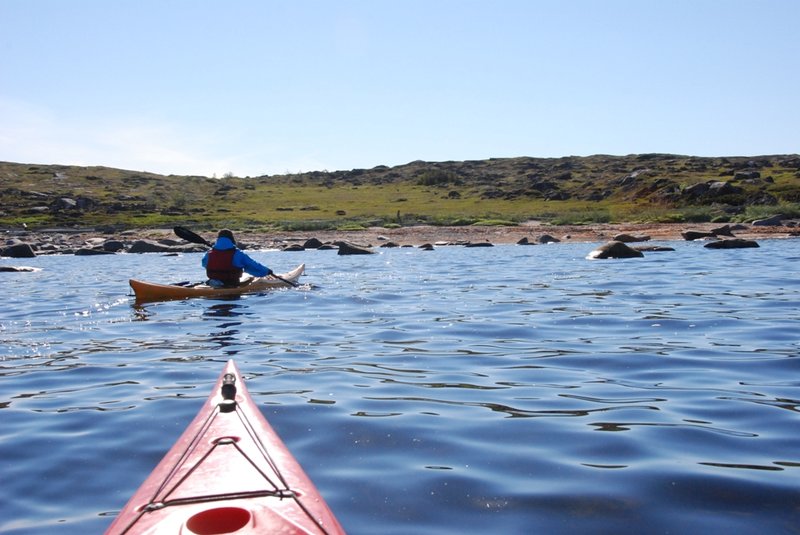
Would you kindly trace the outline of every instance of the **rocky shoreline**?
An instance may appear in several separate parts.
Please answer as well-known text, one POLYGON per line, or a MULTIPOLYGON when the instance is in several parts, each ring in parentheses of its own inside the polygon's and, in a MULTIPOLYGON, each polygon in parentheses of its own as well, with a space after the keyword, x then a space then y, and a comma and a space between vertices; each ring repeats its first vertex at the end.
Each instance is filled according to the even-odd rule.
MULTIPOLYGON (((695 224, 601 224, 570 226, 556 226, 535 222, 531 222, 517 226, 465 226, 455 227, 421 226, 394 228, 375 227, 361 231, 329 231, 254 233, 235 231, 239 245, 248 250, 269 249, 294 250, 323 246, 336 249, 342 242, 366 248, 394 246, 429 247, 453 245, 484 246, 506 244, 537 244, 567 242, 623 242, 668 241, 694 239, 733 239, 750 240, 787 238, 800 236, 800 227, 795 221, 783 221, 779 219, 766 224, 724 225, 707 223, 695 224)), ((141 229, 114 233, 83 229, 51 229, 38 231, 18 230, 6 230, 0 246, 0 257, 27 258, 41 255, 58 254, 93 255, 127 253, 166 253, 197 252, 206 250, 205 246, 188 243, 174 235, 172 229, 141 229)), ((207 233, 206 239, 213 240, 213 233, 207 233)))

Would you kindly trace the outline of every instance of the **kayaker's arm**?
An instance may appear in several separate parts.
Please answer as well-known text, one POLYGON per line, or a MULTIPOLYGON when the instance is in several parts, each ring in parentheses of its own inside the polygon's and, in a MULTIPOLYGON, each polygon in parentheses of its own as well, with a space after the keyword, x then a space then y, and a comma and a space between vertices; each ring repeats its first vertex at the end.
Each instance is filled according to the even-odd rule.
POLYGON ((271 276, 283 282, 292 287, 299 287, 298 283, 291 280, 288 280, 276 274, 269 268, 259 263, 251 258, 240 250, 239 249, 234 257, 234 265, 243 269, 247 273, 254 276, 259 277, 271 276), (241 266, 238 262, 241 257, 241 266))
POLYGON ((242 268, 247 273, 256 277, 262 277, 270 275, 273 273, 271 269, 259 263, 240 250, 238 250, 233 259, 233 263, 235 267, 242 268))

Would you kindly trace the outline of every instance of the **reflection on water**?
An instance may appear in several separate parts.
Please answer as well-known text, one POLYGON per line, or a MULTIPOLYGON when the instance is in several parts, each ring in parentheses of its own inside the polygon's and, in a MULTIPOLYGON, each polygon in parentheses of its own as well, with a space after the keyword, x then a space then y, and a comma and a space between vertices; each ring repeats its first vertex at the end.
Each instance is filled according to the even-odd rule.
POLYGON ((144 305, 134 302, 131 306, 133 314, 133 319, 136 321, 145 321, 149 319, 152 313, 148 307, 144 305))
POLYGON ((638 531, 761 533, 791 532, 800 524, 797 444, 800 405, 797 259, 800 241, 763 242, 761 249, 710 253, 697 244, 677 244, 676 251, 631 261, 593 262, 584 259, 590 247, 575 245, 483 249, 441 248, 432 253, 399 248, 368 257, 341 257, 321 251, 292 254, 260 253, 271 266, 305 261, 314 291, 285 290, 224 301, 200 299, 133 306, 125 283, 133 275, 167 281, 194 277, 198 255, 33 259, 40 271, 14 275, 14 288, 0 312, 0 459, 5 479, 0 491, 0 533, 100 533, 198 410, 226 359, 235 357, 257 402, 351 533, 608 532, 638 531))
MULTIPOLYGON (((240 331, 234 327, 242 326, 242 321, 225 321, 215 326, 215 330, 210 333, 209 340, 218 344, 220 349, 224 349, 224 354, 232 358, 239 352, 231 347, 242 343, 236 339, 240 331)), ((203 314, 203 319, 215 320, 220 318, 227 319, 250 314, 252 313, 246 311, 246 305, 228 303, 224 304, 215 304, 210 306, 203 314)))
POLYGON ((249 314, 246 310, 246 306, 239 304, 214 304, 207 308, 203 315, 208 318, 224 317, 223 318, 239 316, 249 314))

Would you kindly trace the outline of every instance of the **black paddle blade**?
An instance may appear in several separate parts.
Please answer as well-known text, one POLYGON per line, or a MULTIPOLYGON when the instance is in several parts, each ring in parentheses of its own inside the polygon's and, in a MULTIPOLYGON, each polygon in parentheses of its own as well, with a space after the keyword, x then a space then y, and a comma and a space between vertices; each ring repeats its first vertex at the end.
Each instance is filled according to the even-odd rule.
POLYGON ((179 237, 187 241, 194 243, 202 244, 207 246, 212 247, 212 244, 199 235, 184 227, 180 226, 175 226, 173 229, 174 233, 179 237))

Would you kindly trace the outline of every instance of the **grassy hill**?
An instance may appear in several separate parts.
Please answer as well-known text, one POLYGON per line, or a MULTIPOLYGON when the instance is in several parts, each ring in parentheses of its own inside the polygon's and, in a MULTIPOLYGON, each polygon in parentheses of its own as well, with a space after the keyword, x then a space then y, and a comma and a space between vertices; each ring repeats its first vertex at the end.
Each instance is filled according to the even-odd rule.
POLYGON ((620 156, 599 155, 584 157, 542 158, 525 157, 454 162, 415 162, 393 167, 252 177, 168 176, 109 168, 9 163, 0 162, 0 227, 18 227, 24 223, 30 228, 75 226, 86 227, 142 228, 189 224, 195 228, 276 229, 357 229, 365 226, 503 224, 534 219, 554 223, 743 221, 780 212, 791 217, 800 217, 800 155, 713 158, 658 154, 620 156))

